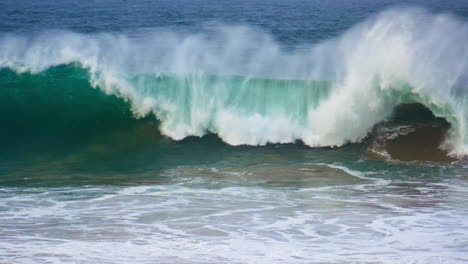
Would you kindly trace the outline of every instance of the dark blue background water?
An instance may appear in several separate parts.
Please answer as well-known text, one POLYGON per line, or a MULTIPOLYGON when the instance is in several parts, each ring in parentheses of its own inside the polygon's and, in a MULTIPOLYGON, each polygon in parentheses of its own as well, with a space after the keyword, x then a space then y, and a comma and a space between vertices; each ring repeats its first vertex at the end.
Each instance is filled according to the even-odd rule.
POLYGON ((435 12, 448 12, 460 16, 468 16, 468 1, 462 0, 311 0, 162 0, 155 1, 147 0, 128 1, 124 0, 82 0, 70 1, 48 0, 35 1, 27 0, 1 0, 0 5, 0 32, 35 32, 50 29, 65 29, 81 32, 87 32, 132 31, 138 29, 161 27, 171 27, 187 29, 192 31, 208 23, 245 24, 258 27, 272 34, 285 44, 294 44, 304 42, 311 42, 335 36, 353 25, 378 12, 389 7, 407 5, 424 7, 435 12))

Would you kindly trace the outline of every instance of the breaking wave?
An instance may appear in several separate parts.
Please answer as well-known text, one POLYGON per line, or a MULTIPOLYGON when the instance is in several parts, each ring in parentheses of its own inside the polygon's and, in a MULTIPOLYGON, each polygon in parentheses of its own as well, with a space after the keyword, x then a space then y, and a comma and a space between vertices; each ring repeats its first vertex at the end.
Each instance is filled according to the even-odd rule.
POLYGON ((448 136, 443 142, 443 147, 455 155, 468 154, 467 110, 468 80, 468 24, 448 14, 433 14, 422 9, 400 8, 385 11, 353 27, 338 37, 306 47, 284 48, 269 34, 247 26, 219 26, 206 28, 198 33, 177 32, 173 30, 157 29, 131 33, 103 33, 90 35, 64 31, 52 31, 29 35, 0 34, 0 99, 3 103, 3 121, 14 122, 19 111, 24 113, 23 119, 37 111, 38 100, 44 108, 51 103, 55 112, 49 123, 53 123, 59 112, 76 114, 69 116, 61 115, 61 122, 78 122, 83 119, 96 123, 109 117, 114 124, 125 125, 128 120, 154 115, 159 121, 160 132, 174 140, 214 133, 227 143, 234 145, 263 145, 269 143, 287 143, 299 140, 312 147, 339 146, 351 142, 360 142, 380 123, 389 120, 398 105, 416 103, 424 105, 437 117, 445 119, 450 125, 448 136), (69 107, 66 98, 75 98, 73 106, 81 108, 66 112, 69 107), (76 88, 93 86, 99 90, 76 88), (59 96, 61 104, 52 104, 59 96))

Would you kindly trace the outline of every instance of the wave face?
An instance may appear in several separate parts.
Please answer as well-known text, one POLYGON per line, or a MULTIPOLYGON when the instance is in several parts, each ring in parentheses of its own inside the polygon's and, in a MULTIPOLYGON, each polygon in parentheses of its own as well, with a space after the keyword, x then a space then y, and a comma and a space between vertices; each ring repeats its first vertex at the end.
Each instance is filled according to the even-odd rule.
MULTIPOLYGON (((191 136, 201 136, 207 133, 216 133, 223 141, 233 145, 263 145, 269 143, 286 143, 300 140, 310 146, 340 146, 349 142, 358 142, 365 138, 375 125, 389 119, 396 107, 401 104, 418 103, 425 105, 436 116, 446 119, 451 125, 450 135, 443 145, 454 154, 462 155, 468 153, 467 110, 468 24, 450 15, 428 13, 424 9, 405 9, 388 10, 350 29, 339 37, 311 46, 285 49, 268 34, 247 26, 225 26, 210 27, 196 34, 157 29, 129 34, 105 33, 88 35, 62 31, 45 32, 30 36, 6 34, 0 37, 0 68, 9 68, 0 72, 1 95, 6 103, 21 90, 11 78, 31 78, 30 87, 41 87, 38 93, 48 99, 50 90, 43 80, 65 73, 70 82, 85 82, 109 95, 114 95, 121 99, 102 99, 119 101, 118 105, 129 103, 131 114, 123 113, 123 118, 142 117, 154 114, 159 121, 161 133, 176 140, 191 136), (19 76, 12 77, 12 70, 19 76)), ((63 83, 65 94, 76 92, 70 83, 63 83)), ((87 99, 83 97, 83 112, 89 111, 86 105, 87 99)))
POLYGON ((37 74, 24 73, 19 75, 13 71, 6 69, 0 70, 0 123, 3 127, 0 131, 0 144, 3 148, 10 146, 15 149, 23 145, 32 146, 36 143, 50 145, 54 145, 75 142, 79 144, 100 135, 108 134, 118 130, 127 130, 132 127, 139 126, 143 120, 135 120, 128 104, 123 100, 115 96, 110 96, 90 86, 87 71, 73 66, 56 66, 37 74))

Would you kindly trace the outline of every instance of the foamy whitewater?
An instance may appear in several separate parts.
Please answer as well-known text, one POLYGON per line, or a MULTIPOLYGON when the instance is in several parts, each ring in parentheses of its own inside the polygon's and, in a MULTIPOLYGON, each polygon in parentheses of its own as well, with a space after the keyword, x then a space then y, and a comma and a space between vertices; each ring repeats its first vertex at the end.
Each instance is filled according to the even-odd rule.
POLYGON ((400 180, 378 181, 347 173, 338 168, 328 168, 322 165, 305 165, 301 166, 272 167, 266 166, 239 170, 231 168, 223 169, 210 168, 204 169, 181 168, 165 172, 173 176, 184 177, 184 183, 148 186, 103 188, 97 187, 35 189, 4 189, 1 194, 0 208, 9 213, 0 215, 2 239, 0 243, 5 263, 202 263, 465 263, 468 259, 466 254, 468 230, 468 221, 459 214, 467 214, 464 197, 468 185, 456 187, 451 184, 464 184, 460 180, 432 183, 419 178, 408 183, 400 180), (271 176, 273 172, 283 176, 278 178, 271 176), (284 178, 286 171, 290 179, 284 178))
POLYGON ((375 125, 388 119, 397 105, 416 102, 424 104, 437 116, 445 118, 453 127, 445 145, 453 154, 464 155, 467 151, 468 133, 465 128, 466 120, 468 41, 468 24, 448 14, 433 14, 420 9, 405 8, 386 11, 355 26, 338 37, 309 46, 302 46, 292 50, 283 50, 270 34, 248 26, 212 26, 199 33, 185 33, 159 29, 124 34, 111 33, 81 34, 65 31, 51 31, 28 36, 13 34, 3 35, 0 40, 0 67, 7 67, 19 72, 38 73, 56 65, 76 64, 88 70, 91 84, 109 94, 117 95, 130 102, 134 115, 139 118, 153 113, 161 122, 161 132, 177 141, 189 136, 201 136, 207 133, 215 133, 227 143, 233 145, 264 145, 268 143, 290 143, 299 140, 312 147, 329 146, 341 146, 348 142, 358 142, 365 138, 375 125))

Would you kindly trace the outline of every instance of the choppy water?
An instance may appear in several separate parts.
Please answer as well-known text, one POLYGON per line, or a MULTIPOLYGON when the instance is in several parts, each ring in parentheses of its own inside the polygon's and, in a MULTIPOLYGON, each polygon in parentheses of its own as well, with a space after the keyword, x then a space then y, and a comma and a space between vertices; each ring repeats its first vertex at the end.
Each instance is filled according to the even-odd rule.
POLYGON ((432 168, 417 171, 407 168, 394 178, 375 175, 349 174, 339 169, 320 165, 286 165, 265 164, 249 167, 206 168, 182 167, 164 171, 165 179, 131 187, 115 186, 90 186, 49 188, 45 187, 15 187, 1 188, 1 241, 2 257, 7 263, 260 263, 463 263, 467 261, 466 255, 468 228, 466 201, 467 179, 463 170, 432 168))
POLYGON ((0 2, 0 228, 0 263, 468 263, 468 166, 466 160, 468 133, 467 83, 468 77, 468 4, 464 1, 265 1, 77 1, 73 3, 23 0, 0 2))

